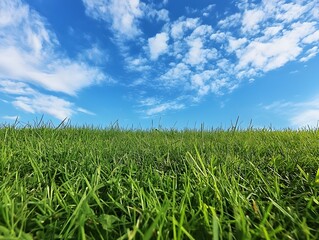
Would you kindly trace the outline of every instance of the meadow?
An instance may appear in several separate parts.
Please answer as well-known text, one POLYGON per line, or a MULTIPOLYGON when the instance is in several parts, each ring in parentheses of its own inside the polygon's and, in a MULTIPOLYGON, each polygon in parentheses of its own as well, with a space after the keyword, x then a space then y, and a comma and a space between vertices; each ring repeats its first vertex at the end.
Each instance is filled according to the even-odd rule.
POLYGON ((242 130, 235 127, 228 130, 215 129, 207 130, 193 130, 187 129, 180 131, 172 129, 127 130, 116 127, 104 129, 63 125, 56 128, 44 125, 19 127, 4 124, 0 129, 0 239, 132 239, 315 239, 319 239, 319 129, 288 130, 254 129, 250 128, 242 130))

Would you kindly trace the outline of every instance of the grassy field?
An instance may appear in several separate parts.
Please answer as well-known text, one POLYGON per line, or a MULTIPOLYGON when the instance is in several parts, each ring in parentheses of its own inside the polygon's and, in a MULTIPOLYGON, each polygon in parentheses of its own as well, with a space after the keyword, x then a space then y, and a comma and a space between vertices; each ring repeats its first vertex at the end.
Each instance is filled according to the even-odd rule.
POLYGON ((4 125, 0 130, 0 239, 198 239, 319 239, 319 130, 287 131, 256 130, 248 129, 243 131, 232 129, 228 131, 217 130, 205 131, 186 130, 182 131, 168 130, 131 131, 114 128, 106 130, 101 129, 62 127, 55 129, 44 126, 19 128, 4 125))

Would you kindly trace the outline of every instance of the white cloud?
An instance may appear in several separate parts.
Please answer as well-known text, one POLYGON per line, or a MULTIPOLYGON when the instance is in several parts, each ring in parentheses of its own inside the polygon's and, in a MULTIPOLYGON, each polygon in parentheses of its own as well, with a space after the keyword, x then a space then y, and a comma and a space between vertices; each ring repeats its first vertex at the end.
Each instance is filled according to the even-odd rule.
POLYGON ((314 18, 318 20, 319 18, 319 3, 317 3, 314 8, 313 8, 310 10, 311 14, 314 18))
POLYGON ((179 110, 185 108, 185 105, 183 104, 178 103, 174 101, 172 102, 163 103, 150 107, 147 111, 146 109, 145 113, 147 116, 151 116, 159 114, 170 110, 179 110))
POLYGON ((189 76, 190 76, 192 72, 189 67, 189 66, 184 63, 178 63, 170 68, 168 71, 161 76, 160 77, 161 80, 164 81, 164 84, 169 86, 174 86, 177 84, 184 83, 185 80, 186 82, 189 76))
POLYGON ((219 69, 225 72, 228 70, 233 68, 233 65, 229 59, 223 58, 221 60, 220 58, 217 62, 217 65, 219 69))
MULTIPOLYGON (((201 97, 208 94, 211 89, 211 85, 210 84, 213 80, 214 82, 215 77, 218 76, 218 71, 216 70, 207 70, 200 73, 198 73, 192 76, 191 79, 192 87, 196 89, 197 89, 199 97, 201 97)), ((215 91, 215 89, 212 90, 215 91)))
POLYGON ((302 42, 306 44, 310 44, 312 43, 319 42, 319 30, 318 30, 314 32, 313 33, 308 35, 308 36, 304 38, 302 42))
POLYGON ((265 72, 278 68, 290 61, 295 60, 298 55, 303 51, 302 47, 299 42, 305 37, 314 32, 315 28, 313 23, 305 22, 307 23, 296 23, 292 25, 292 29, 288 31, 285 31, 284 35, 275 38, 268 42, 259 42, 258 40, 252 41, 242 53, 239 57, 240 57, 237 69, 240 70, 244 68, 248 68, 252 67, 258 70, 265 72))
POLYGON ((143 114, 143 116, 147 118, 153 116, 164 113, 171 110, 179 110, 185 108, 185 104, 179 102, 182 100, 178 98, 174 100, 170 101, 165 101, 161 100, 162 98, 151 96, 153 97, 143 97, 139 100, 138 101, 138 107, 144 110, 139 111, 143 114))
POLYGON ((24 4, 19 0, 1 0, 1 10, 11 17, 6 17, 6 20, 2 20, 0 27, 0 78, 16 80, 32 83, 52 91, 62 92, 73 95, 82 88, 99 83, 107 78, 99 69, 92 67, 85 63, 72 60, 58 53, 57 49, 59 46, 55 35, 51 31, 47 29, 45 21, 34 11, 29 8, 28 5, 24 4), (15 18, 16 22, 11 19, 15 18))
POLYGON ((84 63, 78 62, 65 58, 57 58, 57 56, 43 56, 38 60, 33 58, 32 54, 28 53, 24 50, 18 48, 18 46, 0 46, 0 77, 20 80, 39 85, 48 90, 67 93, 71 95, 75 95, 77 91, 83 88, 100 82, 106 79, 105 75, 97 69, 91 67, 84 63))
POLYGON ((0 92, 15 95, 26 95, 35 94, 36 91, 31 88, 26 84, 22 82, 11 81, 9 80, 1 80, 0 78, 0 92))
POLYGON ((302 57, 300 60, 300 62, 306 62, 317 55, 319 52, 319 48, 316 46, 308 50, 305 54, 307 56, 302 57))
POLYGON ((181 60, 184 56, 185 48, 185 42, 182 40, 175 40, 177 41, 173 41, 172 46, 172 52, 169 54, 171 55, 177 59, 177 60, 181 60))
POLYGON ((262 5, 261 3, 260 8, 265 9, 263 10, 271 15, 268 16, 278 16, 279 13, 283 11, 281 11, 281 6, 285 4, 285 0, 262 0, 262 5))
POLYGON ((29 14, 29 10, 27 6, 23 4, 19 1, 13 1, 15 0, 11 1, 1 1, 0 4, 0 27, 2 27, 10 25, 19 25, 22 19, 23 19, 29 14))
POLYGON ((199 37, 209 37, 213 32, 213 28, 211 26, 207 25, 200 25, 196 27, 193 31, 189 37, 189 38, 193 39, 199 37))
POLYGON ((171 29, 171 36, 175 39, 182 39, 186 33, 187 31, 195 29, 199 24, 199 18, 184 18, 182 17, 180 18, 172 24, 171 29))
POLYGON ((283 66, 289 62, 299 60, 304 62, 317 54, 318 26, 316 18, 312 12, 316 5, 312 2, 301 1, 291 2, 284 0, 265 0, 260 3, 247 1, 239 5, 240 11, 224 18, 220 18, 216 28, 203 24, 199 18, 181 18, 174 22, 170 26, 165 28, 172 36, 170 49, 173 49, 167 54, 173 59, 164 70, 159 79, 163 81, 165 86, 178 88, 182 87, 180 92, 196 91, 196 96, 203 96, 211 92, 220 95, 235 90, 243 80, 251 82, 267 72, 283 66), (201 74, 207 70, 213 71, 214 75, 208 78, 201 74))
POLYGON ((157 21, 161 21, 168 22, 170 20, 169 15, 169 14, 168 10, 164 9, 157 10, 153 8, 150 6, 146 6, 144 10, 144 11, 149 18, 154 19, 157 21))
POLYGON ((221 28, 211 35, 210 39, 220 44, 218 56, 231 59, 230 63, 236 67, 229 65, 226 74, 231 78, 248 79, 257 77, 269 71, 283 66, 288 62, 297 60, 299 56, 303 55, 302 61, 307 60, 307 56, 312 57, 316 54, 314 49, 310 52, 305 53, 306 49, 312 49, 319 40, 318 27, 318 20, 313 12, 318 4, 312 2, 298 1, 293 3, 283 0, 264 0, 259 4, 247 1, 244 1, 237 6, 245 12, 243 13, 236 13, 220 20, 218 26, 221 28), (237 59, 228 55, 235 53, 237 59), (235 26, 243 31, 233 30, 235 26), (229 43, 225 47, 225 41, 229 43))
POLYGON ((217 50, 213 47, 209 47, 205 48, 213 31, 212 27, 208 25, 198 25, 193 31, 185 40, 189 48, 189 50, 184 61, 189 64, 193 66, 206 63, 210 60, 216 58, 217 54, 217 50))
POLYGON ((293 125, 299 127, 308 127, 306 126, 313 127, 319 127, 319 109, 317 108, 313 109, 307 109, 301 112, 297 115, 291 118, 290 120, 293 125))
POLYGON ((121 35, 131 39, 141 34, 139 27, 139 21, 143 16, 144 14, 141 8, 142 3, 138 0, 120 0, 122 1, 114 0, 82 0, 84 4, 86 11, 87 15, 98 20, 103 20, 109 22, 115 32, 121 35))
POLYGON ((148 39, 150 54, 152 60, 157 60, 158 57, 163 54, 167 52, 168 48, 168 44, 167 43, 169 39, 168 34, 164 32, 156 34, 156 36, 148 39))
POLYGON ((54 95, 43 94, 32 88, 26 83, 8 80, 0 80, 0 91, 7 94, 13 95, 14 99, 12 103, 16 108, 30 113, 37 113, 48 114, 62 121, 65 117, 70 118, 74 114, 78 112, 93 115, 95 114, 85 109, 80 107, 76 107, 74 104, 59 97, 53 96, 54 95))
POLYGON ((215 33, 214 33, 210 36, 210 40, 216 41, 217 43, 221 43, 225 41, 226 40, 227 40, 229 34, 224 32, 218 31, 215 33))
POLYGON ((259 27, 259 23, 263 21, 265 17, 265 12, 261 10, 257 9, 251 9, 253 10, 248 10, 244 12, 242 23, 242 30, 245 32, 250 32, 254 31, 256 34, 256 30, 258 33, 259 27))
POLYGON ((106 51, 102 50, 103 49, 96 44, 92 44, 92 47, 84 50, 79 54, 79 59, 81 59, 83 61, 92 63, 95 65, 102 65, 106 63, 109 59, 109 56, 106 51))
POLYGON ((141 72, 148 72, 151 68, 150 63, 149 65, 149 61, 146 57, 138 56, 136 57, 127 57, 125 60, 127 64, 126 65, 126 69, 130 70, 128 71, 141 72))
POLYGON ((86 109, 79 107, 75 109, 77 110, 75 111, 89 115, 96 115, 96 114, 86 109))
POLYGON ((278 114, 284 114, 288 120, 292 127, 300 128, 305 127, 319 127, 319 97, 315 97, 309 100, 301 102, 296 102, 278 101, 263 107, 269 111, 273 111, 278 114))
POLYGON ((233 52, 239 49, 241 49, 244 44, 247 43, 248 40, 245 38, 241 38, 237 39, 233 38, 230 38, 229 41, 229 45, 227 50, 230 52, 233 52))
POLYGON ((140 101, 140 105, 143 106, 153 106, 159 104, 159 100, 153 97, 149 97, 147 98, 146 98, 140 101))
POLYGON ((20 117, 18 116, 10 116, 6 115, 1 117, 4 118, 2 119, 14 121, 18 119, 20 117))
POLYGON ((308 5, 303 6, 295 3, 287 3, 280 5, 280 12, 277 16, 276 18, 279 20, 283 20, 285 22, 290 22, 299 18, 300 18, 300 16, 304 14, 308 7, 306 6, 308 5))
MULTIPOLYGON (((218 22, 216 26, 211 25, 207 17, 212 15, 213 4, 202 10, 187 8, 186 12, 194 18, 180 17, 174 21, 169 21, 169 13, 166 9, 162 9, 164 5, 162 1, 158 2, 134 0, 132 5, 128 5, 128 0, 83 0, 86 7, 87 14, 97 19, 109 22, 116 36, 120 35, 125 39, 134 39, 133 48, 128 44, 123 44, 124 56, 126 63, 125 70, 143 73, 129 86, 146 85, 152 89, 157 88, 161 94, 172 90, 180 96, 195 95, 194 99, 198 99, 210 93, 220 95, 231 92, 239 86, 243 81, 251 82, 269 71, 279 68, 292 61, 299 61, 304 62, 318 54, 319 29, 318 24, 319 18, 316 1, 299 0, 295 1, 283 0, 265 0, 259 1, 241 0, 236 3, 238 11, 215 15, 218 22), (154 30, 161 24, 158 35, 149 36, 142 32, 142 23, 145 19, 155 21, 154 30), (130 20, 128 25, 124 26, 122 20, 127 16, 130 20), (140 47, 141 52, 135 52, 140 47)), ((149 99, 150 105, 144 104, 151 114, 172 108, 170 104, 160 102, 156 99, 149 99), (150 100, 157 100, 156 104, 150 100)))
POLYGON ((277 34, 283 29, 283 25, 277 25, 279 26, 274 26, 266 27, 264 31, 264 36, 268 38, 274 37, 277 34))
POLYGON ((96 45, 86 52, 86 59, 78 60, 74 60, 61 53, 60 45, 55 35, 51 30, 46 20, 42 17, 28 5, 20 0, 1 0, 0 5, 0 91, 15 98, 12 104, 17 108, 32 113, 45 113, 60 119, 68 117, 77 112, 82 112, 80 107, 77 111, 74 104, 59 97, 54 96, 51 94, 41 94, 43 90, 74 95, 83 88, 107 80, 107 76, 97 68, 91 66, 87 61, 100 55, 100 51, 96 45))
POLYGON ((219 79, 215 80, 212 82, 210 87, 212 92, 218 95, 222 95, 223 94, 222 92, 222 88, 224 88, 230 86, 229 81, 227 78, 221 78, 223 79, 219 79))
POLYGON ((212 11, 216 6, 215 4, 211 4, 209 5, 203 9, 202 10, 201 12, 204 17, 208 17, 211 13, 212 11))
POLYGON ((200 38, 198 38, 193 40, 188 43, 190 47, 190 49, 188 55, 187 63, 191 64, 192 65, 196 65, 201 63, 205 60, 203 57, 203 52, 202 50, 203 44, 200 38))
MULTIPOLYGON (((119 35, 119 39, 123 38, 132 39, 142 34, 140 27, 141 20, 145 18, 154 19, 157 21, 162 21, 169 22, 169 12, 165 9, 155 9, 153 4, 147 4, 139 0, 82 0, 85 7, 86 14, 91 17, 98 20, 102 20, 109 23, 111 27, 115 34, 119 35)), ((164 1, 163 4, 168 3, 164 1)))
POLYGON ((218 25, 221 29, 226 28, 226 29, 229 28, 235 27, 239 25, 240 23, 240 19, 241 21, 242 15, 240 13, 236 13, 234 14, 229 16, 224 19, 220 20, 218 23, 218 25))
POLYGON ((264 106, 262 107, 266 110, 279 110, 280 112, 284 112, 284 109, 287 108, 291 107, 293 104, 294 103, 283 101, 276 101, 272 103, 264 106))
POLYGON ((73 108, 73 104, 72 103, 60 98, 54 96, 41 94, 37 94, 33 96, 22 96, 18 97, 13 101, 13 105, 17 108, 33 114, 37 113, 48 114, 60 120, 71 117, 75 112, 75 111, 71 109, 73 108))

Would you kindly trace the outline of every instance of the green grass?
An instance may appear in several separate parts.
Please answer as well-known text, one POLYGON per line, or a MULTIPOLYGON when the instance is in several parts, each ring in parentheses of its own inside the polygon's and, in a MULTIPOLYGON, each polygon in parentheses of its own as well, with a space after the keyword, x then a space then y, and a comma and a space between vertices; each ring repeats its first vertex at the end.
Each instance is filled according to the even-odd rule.
POLYGON ((298 131, 272 131, 265 129, 255 130, 249 129, 242 131, 238 130, 186 131, 165 130, 133 131, 114 128, 103 130, 86 127, 76 128, 65 126, 55 129, 45 126, 18 128, 11 126, 3 126, 0 130, 0 239, 198 239, 319 239, 319 130, 313 129, 298 131))

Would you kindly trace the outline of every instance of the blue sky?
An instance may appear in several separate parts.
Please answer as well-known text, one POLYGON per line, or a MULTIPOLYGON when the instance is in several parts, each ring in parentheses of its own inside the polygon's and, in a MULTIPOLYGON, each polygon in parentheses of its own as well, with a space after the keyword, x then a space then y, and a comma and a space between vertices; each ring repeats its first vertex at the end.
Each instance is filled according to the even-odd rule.
POLYGON ((21 123, 32 122, 43 115, 46 121, 50 120, 57 124, 66 117, 75 125, 107 126, 117 120, 122 127, 140 127, 161 126, 167 128, 199 127, 202 122, 207 127, 229 127, 239 115, 240 126, 246 128, 251 120, 254 127, 297 128, 305 126, 316 127, 319 119, 319 0, 265 0, 261 1, 237 0, 230 1, 146 0, 0 0, 0 122, 13 122, 18 116, 21 123))

